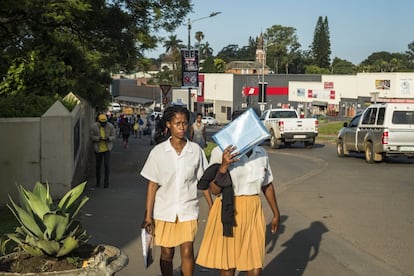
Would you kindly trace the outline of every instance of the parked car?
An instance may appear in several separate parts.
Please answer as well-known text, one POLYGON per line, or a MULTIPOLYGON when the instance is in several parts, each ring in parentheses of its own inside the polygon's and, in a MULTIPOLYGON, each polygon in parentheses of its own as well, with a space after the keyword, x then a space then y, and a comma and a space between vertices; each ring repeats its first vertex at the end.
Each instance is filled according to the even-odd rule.
POLYGON ((203 116, 201 121, 203 121, 201 122, 207 125, 218 125, 218 121, 214 118, 210 116, 203 116))
POLYGON ((163 112, 153 111, 150 115, 151 117, 153 114, 156 119, 159 115, 160 118, 162 118, 163 114, 163 112))
POLYGON ((399 156, 414 157, 414 104, 410 103, 383 103, 381 104, 374 104, 370 106, 361 113, 356 115, 349 123, 345 122, 343 127, 339 132, 336 139, 338 157, 342 157, 346 156, 351 152, 361 152, 365 154, 365 159, 367 163, 373 163, 382 161, 385 156, 399 156))
POLYGON ((109 105, 108 109, 109 111, 117 113, 117 112, 121 112, 122 110, 121 105, 119 103, 113 102, 109 105))

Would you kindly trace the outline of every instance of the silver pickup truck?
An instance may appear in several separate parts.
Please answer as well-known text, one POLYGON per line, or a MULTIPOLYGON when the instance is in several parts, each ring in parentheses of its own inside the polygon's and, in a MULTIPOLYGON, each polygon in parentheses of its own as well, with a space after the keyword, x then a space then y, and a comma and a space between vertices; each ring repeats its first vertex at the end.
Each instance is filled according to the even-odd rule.
POLYGON ((317 119, 311 118, 300 118, 295 109, 283 109, 280 108, 276 109, 271 109, 265 110, 260 119, 271 135, 270 140, 270 146, 275 149, 279 148, 281 144, 290 145, 297 142, 303 142, 306 148, 312 148, 315 142, 315 139, 318 134, 318 123, 317 119))
POLYGON ((367 163, 373 163, 382 161, 385 156, 401 156, 414 157, 414 104, 410 103, 384 103, 382 104, 374 104, 365 109, 362 113, 358 114, 349 123, 344 123, 344 127, 339 131, 336 140, 338 157, 342 157, 347 155, 351 152, 365 152, 365 159, 367 163))

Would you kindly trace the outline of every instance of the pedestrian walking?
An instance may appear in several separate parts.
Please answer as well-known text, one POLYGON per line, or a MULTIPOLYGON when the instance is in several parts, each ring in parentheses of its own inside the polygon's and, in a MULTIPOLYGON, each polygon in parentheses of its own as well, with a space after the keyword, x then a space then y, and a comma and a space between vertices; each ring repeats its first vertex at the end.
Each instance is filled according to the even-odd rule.
POLYGON ((142 176, 148 179, 145 216, 142 225, 148 232, 154 234, 154 244, 161 247, 160 267, 162 275, 173 276, 173 259, 176 246, 180 246, 181 266, 182 275, 189 276, 193 274, 194 264, 193 242, 198 228, 197 222, 199 209, 197 194, 197 183, 203 174, 207 161, 203 150, 197 144, 187 140, 186 133, 188 128, 189 112, 186 108, 179 106, 171 106, 164 110, 163 119, 168 130, 169 138, 152 149, 141 172, 142 176))
MULTIPOLYGON (((223 152, 218 146, 212 150, 209 167, 199 183, 199 188, 204 190, 209 189, 213 195, 217 195, 210 210, 204 234, 196 262, 201 266, 220 270, 220 275, 225 276, 235 275, 235 271, 247 271, 247 275, 261 275, 264 261, 266 225, 260 195, 262 191, 273 213, 271 224, 271 232, 275 234, 279 223, 279 212, 273 184, 273 176, 267 153, 261 146, 257 146, 241 157, 235 147, 229 146, 223 152)), ((210 206, 211 198, 206 201, 210 206)))
POLYGON ((190 132, 190 140, 200 145, 200 147, 204 148, 207 146, 206 139, 206 127, 204 123, 202 123, 202 115, 203 114, 199 113, 196 116, 196 121, 191 125, 190 132))
POLYGON ((122 134, 123 144, 124 148, 128 148, 129 137, 133 129, 127 117, 123 118, 123 121, 120 128, 121 136, 122 134))
POLYGON ((147 127, 150 129, 151 133, 150 137, 151 141, 150 140, 150 145, 154 145, 155 143, 156 123, 157 124, 155 115, 153 114, 148 118, 147 123, 147 127))
POLYGON ((104 188, 107 188, 109 185, 110 167, 110 163, 111 151, 113 147, 113 142, 116 136, 116 132, 114 126, 108 122, 107 116, 104 114, 100 114, 97 119, 97 121, 91 126, 90 133, 90 137, 93 143, 95 153, 96 161, 96 187, 100 187, 101 182, 101 173, 102 161, 104 164, 104 188))
POLYGON ((143 130, 144 122, 141 117, 139 113, 137 116, 138 130, 138 138, 141 138, 143 134, 143 130))

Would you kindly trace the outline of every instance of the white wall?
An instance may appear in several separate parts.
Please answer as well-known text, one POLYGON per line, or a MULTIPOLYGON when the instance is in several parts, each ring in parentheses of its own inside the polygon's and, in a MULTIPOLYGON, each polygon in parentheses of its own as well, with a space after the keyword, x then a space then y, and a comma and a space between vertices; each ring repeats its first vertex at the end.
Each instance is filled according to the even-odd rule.
POLYGON ((205 74, 204 85, 204 101, 207 102, 213 103, 213 111, 219 123, 223 123, 228 122, 227 115, 227 108, 233 106, 234 76, 233 74, 205 74))
POLYGON ((323 88, 324 84, 324 83, 331 82, 333 83, 334 87, 328 90, 335 90, 336 94, 335 93, 336 96, 335 100, 328 103, 333 103, 338 104, 342 97, 343 98, 355 98, 355 99, 359 96, 369 96, 369 94, 367 95, 358 95, 357 82, 358 77, 355 75, 322 75, 322 82, 321 84, 323 88))
POLYGON ((48 181, 53 198, 60 198, 73 186, 85 181, 85 173, 87 168, 89 152, 91 148, 89 138, 89 128, 95 117, 94 111, 87 102, 80 100, 78 105, 70 112, 58 101, 41 117, 33 118, 0 118, 0 206, 9 203, 8 195, 16 199, 17 195, 16 183, 31 190, 37 181, 43 182, 48 181), (75 145, 77 145, 77 150, 75 155, 75 145))
POLYGON ((52 194, 63 196, 71 187, 72 177, 74 172, 73 133, 72 118, 70 112, 64 107, 60 101, 56 101, 52 107, 41 117, 41 155, 42 159, 41 164, 41 181, 43 182, 54 183, 51 186, 51 190, 52 194))
POLYGON ((233 84, 234 74, 205 74, 204 87, 204 97, 205 101, 213 102, 214 100, 229 101, 233 101, 233 84))
POLYGON ((359 73, 358 76, 358 94, 365 94, 370 96, 370 93, 377 93, 379 98, 414 98, 414 73, 359 73), (388 89, 379 86, 381 80, 388 80, 390 85, 388 89))
POLYGON ((378 98, 414 98, 414 73, 360 73, 356 75, 322 75, 322 82, 289 82, 289 101, 309 102, 316 101, 321 101, 326 102, 329 104, 339 104, 342 98, 347 98, 356 99, 359 97, 372 97, 375 92, 378 98), (315 98, 308 98, 308 90, 312 90, 320 92, 326 96, 330 90, 335 90, 335 99, 331 99, 323 97, 319 99, 315 98), (384 83, 383 80, 390 84, 389 88, 379 85, 384 83), (325 88, 325 84, 330 83, 334 86, 331 88, 325 88), (298 93, 298 89, 302 91, 302 93, 298 93))
POLYGON ((8 196, 9 194, 16 199, 17 192, 16 185, 21 185, 32 190, 36 181, 40 181, 40 141, 41 137, 40 130, 40 118, 0 118, 0 194, 0 206, 9 202, 8 196))

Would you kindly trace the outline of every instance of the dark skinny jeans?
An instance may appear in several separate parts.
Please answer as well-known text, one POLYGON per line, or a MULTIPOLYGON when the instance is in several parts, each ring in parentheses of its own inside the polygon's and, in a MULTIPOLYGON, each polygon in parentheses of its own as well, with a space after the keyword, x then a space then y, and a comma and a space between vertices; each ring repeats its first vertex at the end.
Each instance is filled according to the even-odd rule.
POLYGON ((110 151, 104 151, 106 152, 95 153, 96 159, 96 186, 99 187, 101 183, 101 174, 102 160, 104 163, 104 187, 108 187, 109 183, 110 167, 110 159, 111 155, 110 151))

